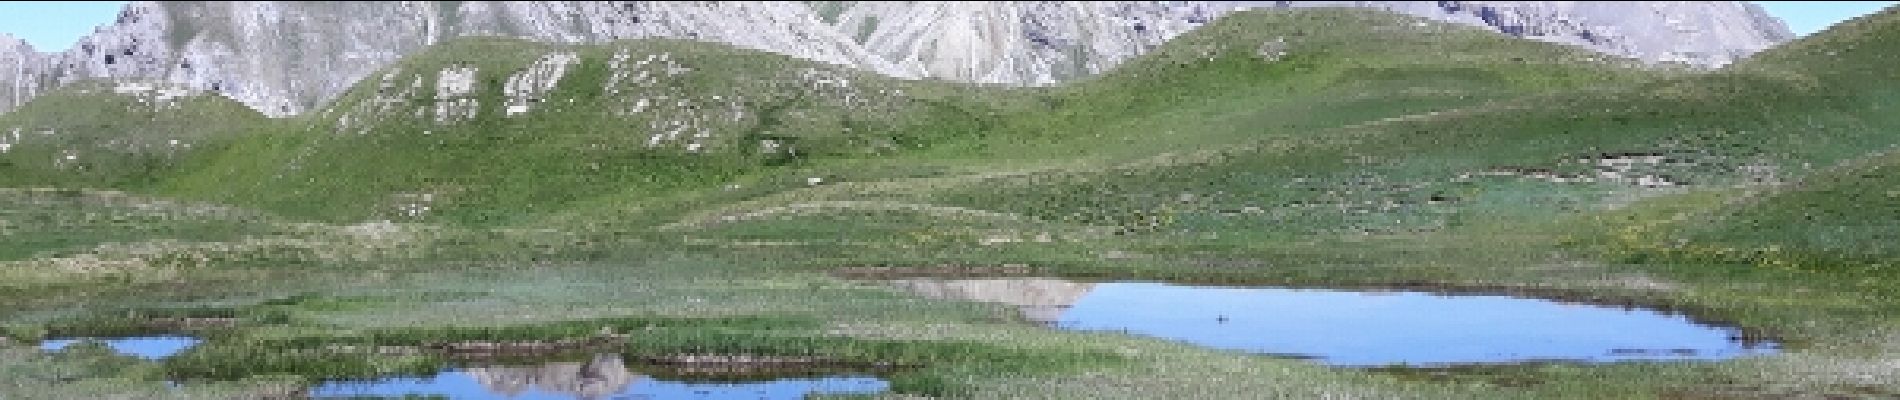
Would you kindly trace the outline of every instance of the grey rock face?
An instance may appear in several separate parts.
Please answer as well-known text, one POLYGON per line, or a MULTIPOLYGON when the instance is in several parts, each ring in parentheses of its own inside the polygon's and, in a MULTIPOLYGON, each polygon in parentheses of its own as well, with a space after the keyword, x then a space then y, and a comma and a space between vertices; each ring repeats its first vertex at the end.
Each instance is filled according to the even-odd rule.
POLYGON ((1741 2, 1275 2, 1245 1, 1161 2, 496 2, 133 2, 115 20, 61 53, 39 53, 17 40, 0 36, 0 112, 8 111, 47 89, 80 79, 127 78, 167 81, 221 93, 273 116, 295 115, 322 105, 376 70, 429 45, 458 36, 509 36, 549 42, 578 43, 657 37, 712 41, 863 69, 901 78, 929 77, 1009 85, 1044 85, 1102 72, 1226 13, 1246 8, 1336 6, 1375 7, 1452 22, 1483 26, 1511 35, 1570 44, 1641 59, 1718 66, 1793 37, 1785 26, 1756 6, 1741 2))
POLYGON ((865 47, 895 63, 907 73, 964 81, 1006 84, 1045 84, 1103 71, 1224 14, 1244 9, 1307 7, 1357 7, 1376 8, 1444 21, 1485 27, 1514 36, 1581 46, 1607 53, 1650 61, 1719 66, 1794 37, 1783 24, 1751 3, 1734 2, 1295 1, 1208 1, 1204 2, 933 2, 923 3, 853 2, 834 21, 842 32, 857 32, 865 47))
MULTIPOLYGON (((1360 6, 1376 7, 1451 22, 1490 27, 1509 35, 1591 48, 1606 53, 1659 62, 1674 62, 1707 66, 1719 66, 1795 37, 1785 25, 1754 4, 1742 2, 1567 2, 1440 1, 1436 2, 1353 2, 1360 6)), ((1288 2, 1297 7, 1348 2, 1288 2)))
POLYGON ((924 3, 856 2, 842 13, 835 24, 844 32, 858 32, 863 46, 894 63, 905 73, 962 81, 1003 84, 1047 84, 1100 72, 1209 21, 1214 15, 1207 4, 1180 2, 928 2, 924 3))
MULTIPOLYGON (((36 74, 8 74, 22 77, 51 76, 50 85, 91 78, 157 78, 221 92, 270 116, 296 115, 331 99, 372 72, 422 48, 456 36, 510 36, 550 42, 577 43, 652 37, 700 39, 816 60, 886 71, 881 61, 819 21, 803 3, 558 2, 134 2, 114 21, 66 52, 37 56, 0 53, 4 60, 56 59, 56 69, 36 74)), ((18 94, 44 89, 44 85, 21 84, 12 89, 18 94)), ((10 109, 20 103, 8 98, 0 110, 10 109)))
POLYGON ((10 109, 37 95, 40 89, 46 86, 41 80, 47 73, 48 66, 45 55, 37 52, 26 42, 0 32, 0 79, 5 79, 0 84, 0 113, 10 109))

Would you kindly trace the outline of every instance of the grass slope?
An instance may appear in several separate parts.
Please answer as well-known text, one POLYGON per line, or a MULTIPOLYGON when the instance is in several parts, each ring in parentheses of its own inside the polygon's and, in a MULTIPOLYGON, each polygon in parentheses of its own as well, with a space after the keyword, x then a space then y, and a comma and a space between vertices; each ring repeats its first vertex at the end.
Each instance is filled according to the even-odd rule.
POLYGON ((1894 178, 1899 136, 1893 130, 1900 120, 1891 110, 1900 105, 1900 75, 1880 66, 1892 63, 1891 49, 1900 47, 1900 8, 1892 8, 1838 25, 1825 32, 1768 51, 1734 68, 1742 73, 1755 73, 1800 82, 1800 91, 1761 94, 1763 99, 1819 105, 1817 110, 1801 113, 1771 113, 1763 116, 1781 122, 1788 138, 1770 145, 1791 152, 1837 147, 1824 158, 1801 159, 1811 173, 1794 175, 1780 185, 1727 192, 1728 199, 1673 220, 1630 225, 1621 232, 1622 251, 1631 257, 1752 265, 1862 275, 1891 276, 1900 270, 1900 248, 1893 239, 1899 231, 1900 204, 1893 200, 1900 181, 1894 178))
POLYGON ((87 81, 66 85, 0 117, 0 165, 0 186, 33 186, 146 188, 177 171, 193 154, 215 151, 230 139, 273 131, 279 124, 233 100, 219 95, 198 93, 163 93, 165 85, 134 82, 87 81))
POLYGON ((173 180, 166 192, 260 206, 298 216, 343 220, 393 216, 389 204, 405 196, 429 195, 436 204, 430 215, 462 222, 495 221, 563 208, 569 202, 612 191, 664 192, 686 187, 704 187, 759 168, 815 157, 888 153, 920 145, 922 141, 975 131, 952 94, 963 90, 944 84, 894 81, 832 66, 711 44, 660 40, 593 46, 554 46, 514 40, 474 39, 446 44, 409 58, 364 82, 329 109, 300 121, 304 130, 242 142, 195 173, 173 180), (505 111, 507 79, 548 55, 579 57, 552 89, 533 102, 534 111, 510 117, 505 111), (473 90, 465 96, 438 99, 441 74, 458 72, 473 67, 473 90), (474 104, 473 118, 447 116, 443 104, 474 104))

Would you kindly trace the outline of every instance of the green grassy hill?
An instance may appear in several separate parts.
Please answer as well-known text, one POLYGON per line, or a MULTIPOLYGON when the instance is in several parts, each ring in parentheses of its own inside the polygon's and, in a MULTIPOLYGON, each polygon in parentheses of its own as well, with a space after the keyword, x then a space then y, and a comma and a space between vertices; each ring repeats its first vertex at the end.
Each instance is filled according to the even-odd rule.
POLYGON ((1778 69, 1785 72, 1845 79, 1860 79, 1862 84, 1891 82, 1895 73, 1891 69, 1879 67, 1893 62, 1896 56, 1887 50, 1900 45, 1900 34, 1893 22, 1900 9, 1891 7, 1882 11, 1869 14, 1836 24, 1821 32, 1766 50, 1750 57, 1732 68, 1737 69, 1764 70, 1778 69))
POLYGON ((962 89, 939 83, 895 81, 837 67, 707 43, 660 40, 593 46, 559 46, 505 39, 472 39, 446 44, 410 58, 365 81, 327 109, 296 121, 301 129, 245 141, 192 173, 172 179, 165 192, 263 207, 299 216, 336 220, 410 217, 394 209, 426 196, 431 206, 427 216, 462 222, 491 222, 560 209, 575 201, 608 192, 633 191, 659 193, 686 188, 705 188, 750 171, 817 158, 876 155, 911 150, 929 141, 976 132, 976 122, 963 117, 973 105, 962 89), (520 80, 534 68, 561 68, 559 78, 542 93, 507 95, 511 79, 520 80), (459 79, 466 79, 464 92, 441 88, 459 79))
POLYGON ((55 185, 65 187, 145 188, 175 173, 190 155, 215 151, 230 139, 258 134, 275 129, 278 124, 228 98, 219 95, 189 92, 164 85, 131 81, 119 82, 88 81, 71 84, 36 98, 19 109, 0 116, 0 182, 0 186, 55 185))
POLYGON ((1747 192, 1733 192, 1721 202, 1704 200, 1704 207, 1676 211, 1684 217, 1630 225, 1620 230, 1620 251, 1634 260, 1656 262, 1696 262, 1743 265, 1868 276, 1893 276, 1900 268, 1900 247, 1893 244, 1900 233, 1900 192, 1900 161, 1891 150, 1802 179, 1786 186, 1747 192))
POLYGON ((1477 30, 1394 16, 1322 11, 1295 16, 1267 14, 1229 18, 1101 78, 1062 89, 982 89, 936 82, 899 81, 820 64, 704 43, 656 40, 597 46, 558 46, 511 40, 475 39, 445 44, 374 75, 327 109, 299 120, 300 129, 247 139, 192 173, 169 180, 164 193, 261 207, 295 215, 341 221, 401 217, 411 198, 429 198, 430 216, 465 222, 494 221, 562 210, 577 201, 612 195, 651 197, 681 191, 705 190, 776 167, 828 165, 822 160, 945 157, 992 159, 1115 154, 1124 159, 1153 154, 1157 144, 1220 147, 1258 139, 1261 135, 1325 127, 1540 91, 1625 84, 1651 75, 1581 50, 1520 41, 1477 30), (543 93, 511 98, 505 87, 535 66, 563 68, 559 81, 543 93), (1139 131, 1181 122, 1184 140, 1139 131), (1287 55, 1268 62, 1258 53, 1268 41, 1282 43, 1287 55), (465 94, 442 88, 463 73, 469 81, 465 94), (1325 29, 1328 25, 1371 26, 1377 29, 1325 29), (531 110, 511 115, 508 107, 525 105, 531 110), (1111 131, 1121 142, 1096 140, 1111 131))
POLYGON ((1808 104, 1805 113, 1766 112, 1762 114, 1780 127, 1772 132, 1783 139, 1763 146, 1781 153, 1810 155, 1798 158, 1802 173, 1789 174, 1781 184, 1726 192, 1720 201, 1704 199, 1683 202, 1704 205, 1681 210, 1682 218, 1631 225, 1622 230, 1623 251, 1638 259, 1655 258, 1890 276, 1900 271, 1900 247, 1894 239, 1900 232, 1900 202, 1894 201, 1900 181, 1895 179, 1895 148, 1900 147, 1900 117, 1893 112, 1900 104, 1900 77, 1891 67, 1894 48, 1900 48, 1900 9, 1890 9, 1846 22, 1821 33, 1765 52, 1733 68, 1740 74, 1754 73, 1800 83, 1799 90, 1757 94, 1760 98, 1783 104, 1808 104))
MULTIPOLYGON (((859 222, 829 223, 855 203, 883 207, 893 203, 976 210, 1049 225, 1043 231, 1149 233, 1200 243, 1257 243, 1339 235, 1416 238, 1589 214, 1647 198, 1666 201, 1672 193, 1786 182, 1899 142, 1879 103, 1841 97, 1814 77, 1742 70, 1700 74, 1631 69, 1617 62, 1589 63, 1581 51, 1378 14, 1325 10, 1315 12, 1239 14, 1170 43, 1168 47, 1100 78, 1034 94, 1044 107, 1005 113, 982 135, 880 160, 855 160, 850 169, 865 171, 933 169, 936 175, 912 178, 845 174, 836 187, 796 189, 697 214, 699 219, 776 207, 808 209, 791 223, 806 230, 745 234, 743 240, 790 239, 821 229, 826 234, 902 237, 930 236, 929 227, 966 225, 969 217, 953 214, 933 223, 911 223, 909 231, 870 233, 859 222), (1285 42, 1286 54, 1274 62, 1259 57, 1258 45, 1285 42)), ((954 227, 951 241, 977 242, 985 235, 954 227)), ((1040 232, 1018 226, 1016 236, 1031 237, 1040 232)), ((716 232, 747 231, 728 222, 716 232)))

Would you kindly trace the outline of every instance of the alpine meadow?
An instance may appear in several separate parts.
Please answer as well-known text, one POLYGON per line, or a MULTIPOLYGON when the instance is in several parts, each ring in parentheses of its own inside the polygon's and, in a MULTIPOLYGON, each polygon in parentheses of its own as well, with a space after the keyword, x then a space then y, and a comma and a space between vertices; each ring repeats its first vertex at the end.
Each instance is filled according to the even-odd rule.
MULTIPOLYGON (((712 41, 653 37, 578 43, 473 35, 432 43, 375 70, 294 116, 165 79, 81 79, 46 90, 0 115, 0 398, 269 398, 403 396, 405 392, 353 392, 331 384, 460 372, 493 387, 505 375, 567 398, 606 398, 590 384, 637 385, 547 366, 600 366, 604 354, 645 382, 731 385, 854 377, 879 382, 874 390, 802 393, 822 398, 1439 399, 1863 399, 1900 397, 1900 38, 1900 8, 1888 8, 1714 67, 1642 59, 1374 8, 1319 7, 1234 10, 1105 69, 1046 85, 1007 85, 892 74, 712 41), (1395 301, 1409 292, 1655 312, 1728 333, 1715 341, 1762 353, 1712 359, 1579 360, 1535 358, 1333 366, 1319 350, 1230 348, 1166 334, 1079 328, 1120 281, 1194 288, 1272 288, 1353 292, 1395 301), (196 343, 161 358, 118 353, 104 338, 189 337, 196 343)), ((1235 337, 1272 338, 1298 334, 1236 332, 1272 311, 1202 321, 1235 337)), ((837 21, 864 21, 835 2, 809 2, 813 13, 837 21)), ((1444 326, 1387 322, 1373 329, 1411 336, 1444 326)), ((1146 302, 1112 318, 1169 317, 1146 302)), ((451 398, 509 398, 509 393, 415 392, 451 398)), ((1304 309, 1349 315, 1354 308, 1315 300, 1304 309)), ((1595 331, 1583 320, 1552 329, 1577 335, 1595 331)), ((1644 355, 1613 345, 1601 354, 1644 355)))

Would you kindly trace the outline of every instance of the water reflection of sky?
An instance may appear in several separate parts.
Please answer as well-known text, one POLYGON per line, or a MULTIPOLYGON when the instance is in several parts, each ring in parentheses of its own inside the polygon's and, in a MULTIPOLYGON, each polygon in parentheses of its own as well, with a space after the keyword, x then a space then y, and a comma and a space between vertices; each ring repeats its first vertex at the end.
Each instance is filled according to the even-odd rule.
MULTIPOLYGON (((153 336, 152 337, 96 338, 89 339, 101 342, 116 352, 150 360, 162 359, 178 353, 199 343, 200 339, 190 337, 174 336, 153 336)), ((41 349, 47 351, 58 351, 88 338, 63 338, 43 340, 40 345, 41 349)))
POLYGON ((1277 354, 1310 355, 1330 365, 1361 366, 1395 364, 1489 363, 1534 360, 1568 360, 1598 362, 1644 360, 1721 359, 1751 354, 1773 353, 1772 346, 1747 346, 1732 339, 1738 332, 1731 328, 1700 325, 1683 316, 1651 311, 1498 296, 1448 296, 1409 292, 1368 293, 1347 291, 1262 288, 1195 287, 1155 283, 1104 283, 1096 286, 1059 317, 1059 327, 1087 330, 1126 330, 1130 333, 1185 341, 1215 348, 1277 354))
POLYGON ((871 394, 888 391, 889 383, 876 377, 860 377, 790 378, 759 382, 729 383, 705 383, 670 381, 638 376, 625 386, 598 396, 583 395, 539 385, 528 385, 518 390, 503 390, 482 382, 472 374, 459 370, 449 370, 435 376, 423 378, 392 378, 372 381, 328 382, 310 390, 311 397, 346 397, 363 396, 386 397, 415 396, 440 396, 456 399, 501 399, 524 400, 585 399, 784 399, 790 400, 803 399, 812 394, 871 394))

